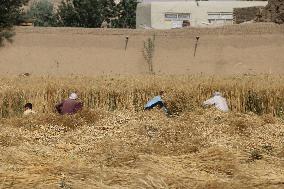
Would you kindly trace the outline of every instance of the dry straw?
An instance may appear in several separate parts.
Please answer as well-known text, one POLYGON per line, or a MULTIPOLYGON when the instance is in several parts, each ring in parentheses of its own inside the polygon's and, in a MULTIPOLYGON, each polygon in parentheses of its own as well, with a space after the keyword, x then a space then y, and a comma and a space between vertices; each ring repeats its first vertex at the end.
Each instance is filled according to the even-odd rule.
POLYGON ((185 112, 177 117, 167 118, 160 110, 154 110, 150 112, 111 111, 88 111, 72 116, 62 116, 51 114, 44 114, 21 118, 0 119, 0 148, 1 170, 0 179, 2 188, 157 188, 261 188, 281 188, 283 184, 283 138, 284 128, 281 120, 276 118, 244 114, 234 112, 222 113, 213 109, 201 110, 192 112, 185 112))

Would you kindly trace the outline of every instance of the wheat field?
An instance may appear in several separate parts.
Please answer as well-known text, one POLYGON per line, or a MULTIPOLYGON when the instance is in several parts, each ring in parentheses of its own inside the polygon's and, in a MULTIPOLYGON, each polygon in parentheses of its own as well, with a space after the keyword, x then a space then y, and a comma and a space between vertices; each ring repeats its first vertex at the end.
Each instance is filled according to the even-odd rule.
POLYGON ((282 111, 284 99, 283 76, 253 75, 218 77, 200 75, 190 76, 142 76, 67 77, 63 78, 45 77, 12 77, 0 79, 1 116, 0 127, 0 188, 156 188, 176 188, 217 189, 238 188, 284 188, 284 132, 282 111), (70 92, 77 92, 84 103, 84 111, 72 116, 60 116, 54 113, 54 104, 67 97, 70 92), (145 102, 161 90, 166 91, 165 99, 173 113, 173 117, 167 117, 158 109, 151 111, 142 111, 145 102), (212 108, 204 109, 199 105, 217 90, 222 92, 229 102, 231 113, 222 113, 212 108), (23 105, 31 101, 37 114, 29 117, 22 117, 23 105))
POLYGON ((84 103, 85 107, 91 109, 101 109, 110 111, 119 110, 127 110, 136 112, 143 110, 143 105, 152 97, 157 94, 162 90, 166 92, 165 98, 171 110, 176 113, 187 111, 193 111, 199 108, 203 101, 210 97, 214 91, 220 91, 227 99, 231 110, 238 112, 252 112, 259 115, 264 114, 270 114, 282 117, 284 109, 284 76, 263 75, 223 76, 208 76, 202 75, 160 76, 149 76, 145 75, 131 76, 108 76, 86 77, 74 76, 60 78, 52 77, 1 77, 0 82, 1 89, 0 96, 0 116, 4 118, 22 114, 24 104, 27 102, 33 103, 36 111, 40 113, 50 113, 54 112, 54 105, 63 99, 68 97, 69 93, 76 92, 84 103))

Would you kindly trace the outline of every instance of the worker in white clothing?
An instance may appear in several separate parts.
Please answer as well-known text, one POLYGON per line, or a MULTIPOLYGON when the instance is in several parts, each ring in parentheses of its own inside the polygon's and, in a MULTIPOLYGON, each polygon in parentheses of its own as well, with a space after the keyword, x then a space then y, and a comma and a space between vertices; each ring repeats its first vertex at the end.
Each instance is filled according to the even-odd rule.
POLYGON ((203 102, 203 105, 206 106, 213 105, 219 110, 223 112, 228 112, 229 110, 228 105, 226 100, 222 95, 220 92, 214 92, 213 95, 213 97, 203 102))

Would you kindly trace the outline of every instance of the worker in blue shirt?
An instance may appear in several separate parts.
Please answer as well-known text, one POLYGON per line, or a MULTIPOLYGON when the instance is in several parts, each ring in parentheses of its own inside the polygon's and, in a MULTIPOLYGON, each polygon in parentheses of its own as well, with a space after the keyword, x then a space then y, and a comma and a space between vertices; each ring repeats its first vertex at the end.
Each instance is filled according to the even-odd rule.
POLYGON ((162 98, 164 94, 164 91, 160 91, 159 95, 157 96, 156 96, 147 102, 148 103, 144 106, 144 110, 149 110, 153 109, 153 108, 158 106, 158 107, 162 108, 164 112, 168 115, 170 114, 169 111, 166 106, 162 98))

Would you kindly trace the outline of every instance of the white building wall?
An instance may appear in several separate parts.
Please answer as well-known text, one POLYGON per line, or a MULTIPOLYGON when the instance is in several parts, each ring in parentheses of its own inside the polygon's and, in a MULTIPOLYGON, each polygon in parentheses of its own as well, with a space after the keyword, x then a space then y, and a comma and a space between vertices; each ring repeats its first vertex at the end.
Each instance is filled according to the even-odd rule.
POLYGON ((195 2, 162 2, 164 3, 158 2, 152 2, 151 5, 151 18, 152 28, 159 29, 171 29, 172 27, 172 22, 168 20, 165 19, 165 13, 191 13, 191 16, 195 8, 196 4, 195 2))
POLYGON ((145 28, 150 28, 152 27, 151 20, 151 4, 144 4, 141 3, 137 5, 136 16, 136 27, 137 29, 142 28, 147 29, 145 28))
MULTIPOLYGON (((256 6, 266 6, 268 2, 266 1, 208 1, 198 1, 199 7, 195 1, 188 1, 186 2, 158 2, 144 3, 140 4, 140 8, 144 4, 148 4, 148 9, 150 9, 151 27, 157 29, 171 29, 173 26, 175 21, 172 21, 165 19, 165 13, 190 13, 191 15, 190 22, 191 26, 196 27, 201 27, 208 26, 208 12, 231 12, 232 14, 234 8, 238 8, 256 6)), ((137 26, 141 24, 140 22, 141 18, 137 18, 137 26)), ((137 17, 142 16, 149 18, 149 15, 138 15, 137 13, 137 17)), ((137 11, 139 12, 139 7, 138 5, 137 11)))

